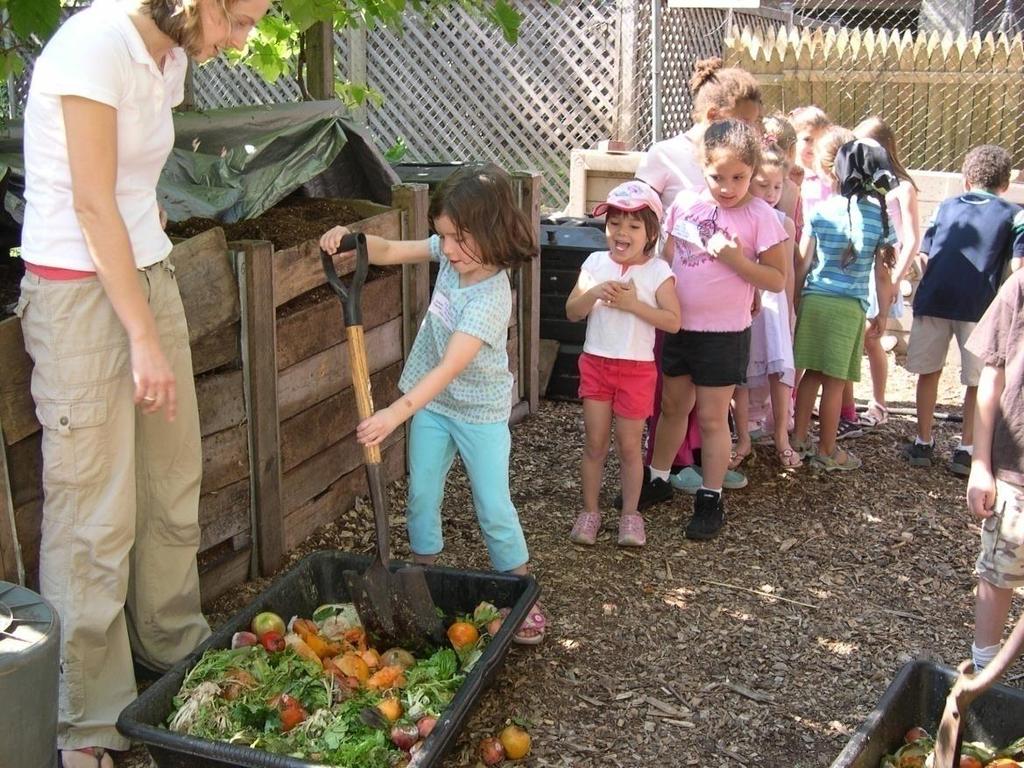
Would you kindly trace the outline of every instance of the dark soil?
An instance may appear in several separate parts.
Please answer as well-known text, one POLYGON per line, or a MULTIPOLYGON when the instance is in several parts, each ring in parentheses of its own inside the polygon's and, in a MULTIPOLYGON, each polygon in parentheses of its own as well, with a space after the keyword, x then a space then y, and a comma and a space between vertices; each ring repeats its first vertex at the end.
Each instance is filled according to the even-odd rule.
POLYGON ((178 222, 169 222, 166 229, 168 236, 182 238, 190 238, 214 227, 220 227, 224 229, 227 240, 269 240, 278 249, 289 248, 307 240, 319 238, 322 233, 338 224, 349 224, 363 218, 356 210, 341 200, 324 198, 289 197, 257 218, 230 224, 224 224, 215 220, 197 217, 178 222))

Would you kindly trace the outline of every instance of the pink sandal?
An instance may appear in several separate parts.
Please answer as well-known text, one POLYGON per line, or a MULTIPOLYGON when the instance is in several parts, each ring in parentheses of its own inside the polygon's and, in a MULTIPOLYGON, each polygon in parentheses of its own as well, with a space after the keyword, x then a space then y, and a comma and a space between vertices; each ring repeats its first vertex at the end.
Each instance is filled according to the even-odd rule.
POLYGON ((790 448, 777 452, 778 458, 780 463, 783 468, 793 468, 802 466, 803 463, 801 454, 792 448, 790 448))
MULTIPOLYGON (((516 644, 525 645, 537 645, 544 639, 547 623, 546 617, 538 602, 531 607, 527 616, 516 631, 513 640, 516 644)), ((503 621, 509 614, 511 609, 504 608, 500 611, 503 621)))
POLYGON ((600 513, 584 511, 579 514, 570 533, 570 541, 576 544, 591 546, 595 544, 598 535, 600 531, 602 522, 600 513))

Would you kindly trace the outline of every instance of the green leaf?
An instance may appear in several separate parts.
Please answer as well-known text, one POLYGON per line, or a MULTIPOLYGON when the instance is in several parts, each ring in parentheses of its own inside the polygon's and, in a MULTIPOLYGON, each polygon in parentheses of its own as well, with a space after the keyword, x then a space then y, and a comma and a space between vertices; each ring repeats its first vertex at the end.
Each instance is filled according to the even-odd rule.
POLYGON ((485 16, 500 29, 507 43, 514 44, 517 40, 522 18, 520 14, 505 0, 496 0, 492 9, 485 16))
POLYGON ((401 161, 408 151, 408 147, 403 137, 399 136, 391 146, 384 151, 385 160, 390 164, 395 164, 401 161))
POLYGON ((60 19, 60 0, 8 0, 5 4, 9 15, 11 28, 16 35, 27 42, 33 34, 45 40, 55 30, 60 19))

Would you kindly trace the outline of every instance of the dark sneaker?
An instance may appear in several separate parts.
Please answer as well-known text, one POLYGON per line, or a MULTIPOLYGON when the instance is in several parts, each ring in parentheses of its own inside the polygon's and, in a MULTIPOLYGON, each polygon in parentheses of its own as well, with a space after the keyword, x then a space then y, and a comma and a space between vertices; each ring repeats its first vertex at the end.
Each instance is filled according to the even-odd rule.
POLYGON ((922 467, 931 467, 932 465, 934 450, 934 444, 922 444, 915 441, 904 448, 902 453, 911 466, 922 467))
MULTIPOLYGON (((668 480, 656 479, 651 479, 649 467, 645 466, 642 486, 637 511, 643 511, 652 506, 672 498, 673 492, 671 484, 668 480)), ((622 509, 622 496, 620 492, 613 501, 614 508, 618 510, 622 509)))
POLYGON ((716 536, 724 524, 725 520, 724 505, 721 494, 702 489, 697 492, 694 498, 694 509, 693 516, 685 528, 684 533, 686 538, 697 540, 709 540, 716 536))
POLYGON ((857 422, 840 420, 837 430, 837 440, 861 437, 865 434, 863 426, 857 422))
POLYGON ((960 476, 967 477, 970 475, 971 469, 972 456, 967 450, 958 449, 955 450, 948 466, 953 473, 960 476))

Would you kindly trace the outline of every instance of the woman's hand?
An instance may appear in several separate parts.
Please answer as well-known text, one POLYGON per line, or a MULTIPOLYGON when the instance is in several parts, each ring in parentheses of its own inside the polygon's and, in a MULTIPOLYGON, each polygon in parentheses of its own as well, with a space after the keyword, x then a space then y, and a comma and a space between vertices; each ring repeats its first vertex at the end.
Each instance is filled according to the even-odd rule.
POLYGON ((387 407, 375 413, 357 426, 356 433, 358 442, 363 445, 378 445, 405 420, 390 407, 387 407))
POLYGON ((971 471, 969 477, 966 496, 969 511, 981 520, 993 516, 996 500, 996 487, 994 478, 983 462, 972 462, 971 471))
POLYGON ((321 249, 331 255, 335 254, 338 250, 344 237, 351 233, 346 227, 338 225, 329 230, 320 237, 319 244, 321 249))
POLYGON ((135 385, 134 402, 142 408, 143 413, 152 414, 164 409, 167 421, 173 421, 176 415, 176 385, 174 375, 169 363, 160 346, 158 335, 131 341, 130 349, 133 379, 135 385))

